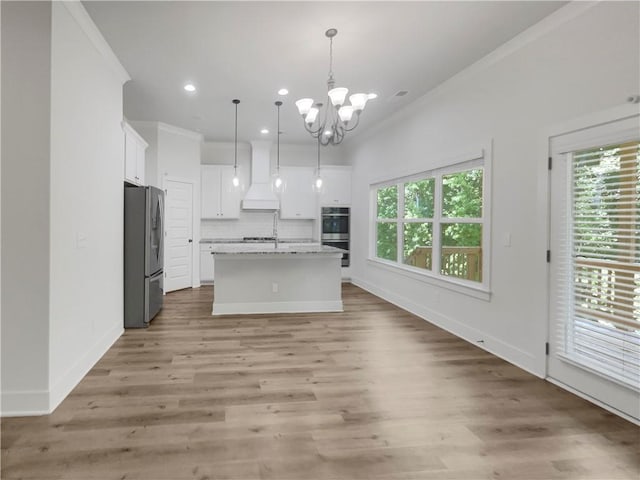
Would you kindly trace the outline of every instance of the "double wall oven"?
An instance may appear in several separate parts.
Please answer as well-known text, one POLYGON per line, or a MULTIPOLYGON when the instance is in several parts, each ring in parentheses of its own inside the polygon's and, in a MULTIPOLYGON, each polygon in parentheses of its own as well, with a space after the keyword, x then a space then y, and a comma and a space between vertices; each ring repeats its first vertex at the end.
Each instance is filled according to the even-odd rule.
POLYGON ((343 255, 342 262, 342 267, 349 267, 350 263, 349 253, 350 247, 350 208, 346 207, 323 207, 321 215, 322 226, 321 235, 321 240, 322 244, 339 248, 348 252, 343 255))

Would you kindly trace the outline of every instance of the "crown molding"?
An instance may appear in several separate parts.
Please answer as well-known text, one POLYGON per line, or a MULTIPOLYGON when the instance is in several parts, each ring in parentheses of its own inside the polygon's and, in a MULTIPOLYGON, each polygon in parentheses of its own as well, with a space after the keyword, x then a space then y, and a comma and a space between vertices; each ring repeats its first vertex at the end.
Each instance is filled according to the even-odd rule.
POLYGON ((123 131, 127 134, 134 137, 138 142, 144 145, 144 148, 147 148, 149 145, 147 141, 134 129, 132 125, 130 125, 127 121, 123 120, 121 124, 123 131))
POLYGON ((99 53, 106 61, 114 72, 122 84, 132 79, 131 78, 87 12, 80 1, 64 1, 61 2, 83 31, 87 37, 99 53))
POLYGON ((149 128, 156 128, 160 131, 186 137, 200 142, 204 142, 204 138, 203 134, 161 122, 157 121, 139 121, 127 120, 128 123, 134 127, 149 128))

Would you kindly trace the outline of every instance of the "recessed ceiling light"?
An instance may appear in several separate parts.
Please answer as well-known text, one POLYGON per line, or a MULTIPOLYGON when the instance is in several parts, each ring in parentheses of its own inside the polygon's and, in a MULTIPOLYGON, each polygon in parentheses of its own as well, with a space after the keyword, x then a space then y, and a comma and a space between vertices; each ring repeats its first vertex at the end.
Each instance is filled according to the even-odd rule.
POLYGON ((264 134, 268 134, 269 132, 269 130, 265 128, 261 129, 260 133, 264 134))
POLYGON ((284 88, 281 88, 278 92, 279 95, 284 96, 288 94, 289 93, 288 89, 284 88))
POLYGON ((326 130, 322 133, 324 133, 324 135, 329 136, 333 133, 332 132, 331 130, 326 130))
POLYGON ((183 86, 184 90, 188 92, 194 92, 196 91, 196 87, 192 83, 188 83, 183 86))
POLYGON ((369 93, 368 96, 369 101, 370 100, 375 99, 379 96, 375 93, 369 93))

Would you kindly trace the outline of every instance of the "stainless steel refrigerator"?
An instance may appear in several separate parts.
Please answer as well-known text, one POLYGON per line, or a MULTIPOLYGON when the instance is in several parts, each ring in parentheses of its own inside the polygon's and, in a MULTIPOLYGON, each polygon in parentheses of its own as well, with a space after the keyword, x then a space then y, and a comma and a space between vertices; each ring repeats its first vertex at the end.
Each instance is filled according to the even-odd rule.
POLYGON ((124 199, 124 328, 138 328, 147 327, 156 314, 161 310, 163 302, 163 290, 164 192, 158 188, 126 186, 124 199))

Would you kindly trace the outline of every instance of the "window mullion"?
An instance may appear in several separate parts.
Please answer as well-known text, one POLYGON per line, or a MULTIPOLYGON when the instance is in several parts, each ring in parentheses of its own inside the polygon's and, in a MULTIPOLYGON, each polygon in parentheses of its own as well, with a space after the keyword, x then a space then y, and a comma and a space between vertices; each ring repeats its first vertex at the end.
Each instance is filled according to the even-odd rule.
POLYGON ((396 261, 401 264, 403 263, 404 240, 403 217, 404 217, 405 205, 404 184, 400 182, 397 186, 398 201, 397 203, 398 207, 397 216, 397 256, 396 261))
POLYGON ((440 276, 441 268, 441 257, 440 253, 441 247, 441 232, 442 184, 442 175, 439 173, 434 176, 434 199, 433 222, 432 230, 433 234, 432 243, 432 273, 435 275, 440 276))

